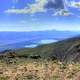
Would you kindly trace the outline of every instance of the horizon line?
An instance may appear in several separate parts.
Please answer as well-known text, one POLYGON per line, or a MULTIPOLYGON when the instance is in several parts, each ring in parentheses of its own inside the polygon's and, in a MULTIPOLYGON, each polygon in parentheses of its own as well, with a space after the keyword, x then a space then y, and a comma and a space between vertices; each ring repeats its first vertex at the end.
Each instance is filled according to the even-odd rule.
POLYGON ((39 30, 27 31, 0 31, 1 32, 38 32, 51 31, 60 31, 73 32, 80 32, 80 30, 58 30, 55 29, 51 30, 39 30))

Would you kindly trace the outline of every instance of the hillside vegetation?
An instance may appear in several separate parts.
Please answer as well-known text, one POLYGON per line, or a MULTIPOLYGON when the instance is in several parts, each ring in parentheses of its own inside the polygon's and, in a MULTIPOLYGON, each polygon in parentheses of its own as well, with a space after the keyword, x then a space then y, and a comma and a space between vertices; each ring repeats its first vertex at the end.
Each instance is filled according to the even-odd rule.
POLYGON ((0 53, 0 80, 80 80, 80 37, 74 37, 76 38, 72 38, 65 40, 54 43, 43 45, 41 45, 35 48, 26 49, 25 47, 25 49, 13 50, 6 50, 0 53))
POLYGON ((16 50, 12 51, 14 50, 6 50, 0 53, 0 57, 2 58, 9 57, 18 57, 22 58, 20 57, 26 58, 41 59, 56 60, 54 59, 64 62, 80 62, 80 37, 73 37, 75 38, 70 38, 65 40, 54 43, 49 44, 41 45, 35 48, 27 48, 16 50))
POLYGON ((25 56, 29 58, 31 57, 35 57, 45 59, 52 59, 52 60, 56 59, 63 62, 80 62, 80 37, 73 37, 75 38, 70 38, 66 40, 61 41, 54 43, 43 45, 41 45, 35 48, 27 49, 20 49, 15 51, 15 53, 19 56, 25 56))

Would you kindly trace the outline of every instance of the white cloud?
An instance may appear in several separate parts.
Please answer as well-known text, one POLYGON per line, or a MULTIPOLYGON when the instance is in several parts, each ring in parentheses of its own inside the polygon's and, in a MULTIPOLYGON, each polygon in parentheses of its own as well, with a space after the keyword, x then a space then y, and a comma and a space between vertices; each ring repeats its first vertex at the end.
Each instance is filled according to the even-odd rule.
POLYGON ((63 10, 58 11, 53 14, 53 16, 70 16, 74 14, 66 10, 62 9, 63 10))
POLYGON ((24 9, 15 9, 15 8, 9 9, 5 11, 5 13, 16 13, 16 14, 26 14, 29 13, 29 14, 33 14, 38 12, 46 12, 46 9, 44 8, 44 5, 47 3, 47 0, 36 0, 34 4, 29 4, 28 7, 24 7, 24 9), (28 8, 29 7, 29 8, 28 8))
MULTIPOLYGON (((5 13, 9 13, 20 14, 28 14, 35 15, 33 14, 41 12, 45 12, 49 9, 43 7, 48 3, 49 0, 35 0, 35 3, 31 4, 28 4, 28 6, 26 6, 22 9, 17 9, 14 7, 13 7, 10 9, 4 11, 5 13)), ((53 16, 70 16, 75 14, 71 12, 70 12, 67 7, 67 6, 70 7, 80 8, 80 2, 70 1, 64 0, 64 4, 65 8, 64 6, 65 9, 62 9, 58 11, 54 12, 53 16)), ((17 2, 20 0, 15 0, 13 1, 17 2)), ((51 0, 55 2, 57 0, 51 0)))
POLYGON ((76 2, 74 1, 70 1, 70 3, 68 5, 69 7, 80 8, 80 1, 76 2))

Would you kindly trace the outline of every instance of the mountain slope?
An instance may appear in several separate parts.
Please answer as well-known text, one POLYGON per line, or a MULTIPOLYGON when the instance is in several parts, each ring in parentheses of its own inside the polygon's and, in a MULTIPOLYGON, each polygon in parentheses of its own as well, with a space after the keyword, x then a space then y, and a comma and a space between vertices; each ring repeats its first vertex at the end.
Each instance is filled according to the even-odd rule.
MULTIPOLYGON (((43 45, 41 45, 35 48, 33 48, 27 49, 29 48, 25 49, 27 48, 23 49, 20 49, 15 51, 16 56, 20 57, 23 56, 24 57, 35 58, 39 57, 37 58, 48 59, 56 59, 60 61, 67 62, 74 62, 72 61, 76 62, 80 62, 80 37, 73 37, 75 38, 70 38, 65 40, 54 43, 43 45)), ((6 51, 5 53, 7 53, 6 51)))

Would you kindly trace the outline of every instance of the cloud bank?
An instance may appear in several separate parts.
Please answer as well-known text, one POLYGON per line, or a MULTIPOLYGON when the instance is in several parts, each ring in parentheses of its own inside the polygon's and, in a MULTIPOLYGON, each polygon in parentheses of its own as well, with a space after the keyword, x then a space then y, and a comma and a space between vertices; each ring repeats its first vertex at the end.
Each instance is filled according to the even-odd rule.
POLYGON ((5 10, 6 13, 10 13, 23 14, 33 14, 39 12, 45 12, 46 10, 44 7, 44 6, 47 2, 47 0, 36 0, 35 3, 31 4, 28 4, 28 7, 25 6, 23 9, 14 9, 16 8, 5 10))
POLYGON ((28 4, 28 6, 26 6, 22 9, 13 8, 5 10, 4 12, 7 13, 20 14, 29 14, 42 13, 49 11, 47 10, 51 10, 55 13, 53 13, 54 15, 67 16, 73 15, 73 13, 71 13, 68 9, 66 10, 67 7, 71 7, 80 8, 80 2, 71 1, 65 0, 35 0, 35 3, 31 4, 28 4))

